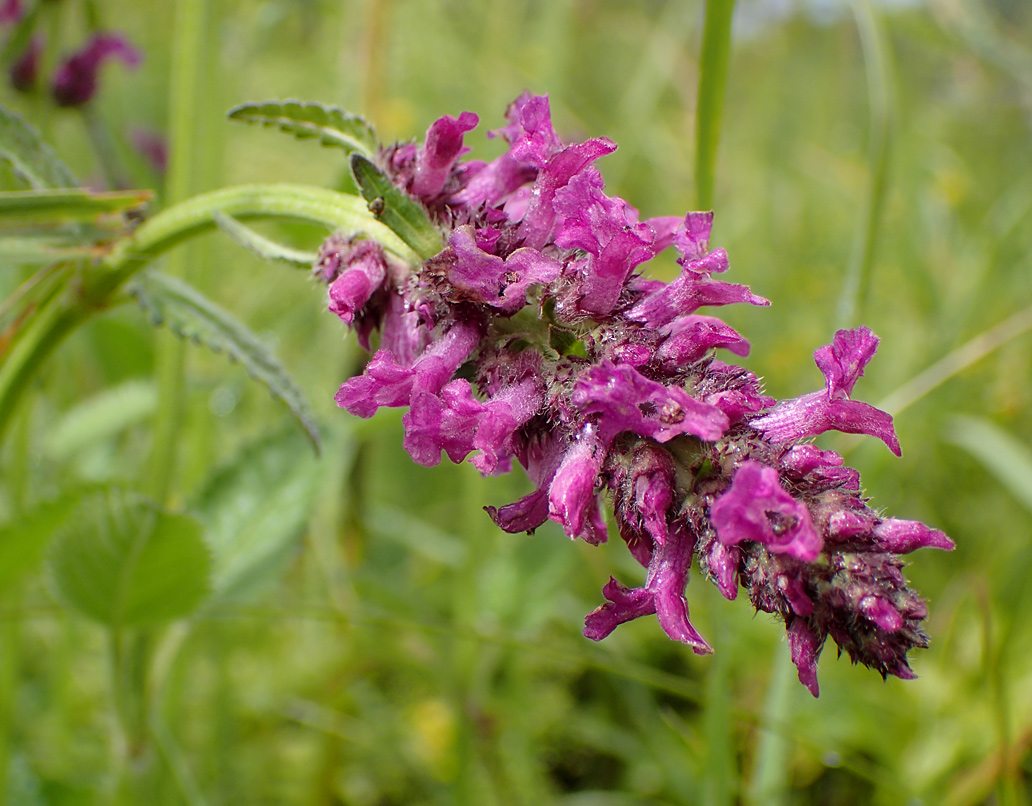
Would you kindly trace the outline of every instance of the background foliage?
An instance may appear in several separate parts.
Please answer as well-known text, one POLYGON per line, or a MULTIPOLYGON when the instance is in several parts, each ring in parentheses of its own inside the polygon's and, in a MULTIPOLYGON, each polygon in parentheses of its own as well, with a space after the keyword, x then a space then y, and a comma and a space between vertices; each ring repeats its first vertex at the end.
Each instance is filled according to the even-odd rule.
MULTIPOLYGON (((694 623, 717 651, 704 659, 669 641, 650 620, 627 624, 599 646, 579 634, 610 572, 630 583, 642 573, 621 546, 571 545, 551 523, 533 536, 506 536, 480 510, 526 491, 523 475, 482 480, 471 466, 416 467, 402 451, 399 412, 360 422, 334 407, 331 395, 361 359, 305 273, 260 261, 220 234, 207 236, 162 268, 199 288, 259 333, 308 396, 324 442, 318 459, 281 405, 221 355, 190 349, 164 511, 126 489, 145 487, 153 434, 170 421, 162 375, 178 342, 134 305, 91 320, 41 369, 0 451, 0 797, 12 804, 146 803, 483 804, 1019 804, 1032 792, 1032 544, 1032 336, 1032 7, 1018 0, 898 2, 884 4, 739 0, 736 13, 714 195, 714 243, 730 252, 733 277, 773 301, 770 309, 727 310, 727 320, 753 342, 747 363, 779 398, 812 390, 821 379, 809 356, 841 325, 840 301, 850 266, 870 266, 858 317, 884 339, 858 395, 895 412, 903 459, 873 441, 828 440, 861 470, 870 497, 894 516, 924 520, 957 540, 955 553, 918 555, 908 573, 930 601, 932 646, 912 659, 919 681, 881 680, 825 652, 819 701, 795 683, 781 629, 695 578, 688 591, 694 623), (115 509, 147 539, 149 561, 166 570, 162 618, 191 615, 155 629, 137 619, 151 591, 120 584, 137 553, 100 519, 115 509), (108 530, 109 561, 84 578, 76 530, 108 530), (120 590, 117 602, 89 599, 98 583, 120 590)), ((478 111, 482 130, 500 125, 505 105, 524 89, 549 93, 557 127, 568 139, 605 134, 621 146, 600 164, 609 188, 651 216, 681 213, 695 205, 694 135, 703 11, 701 2, 232 0, 162 4, 97 0, 97 12, 145 52, 139 71, 108 67, 93 107, 134 185, 159 190, 153 205, 232 183, 284 181, 342 188, 347 170, 339 152, 225 120, 226 110, 242 102, 284 97, 323 101, 366 114, 385 140, 418 138, 439 114, 478 111), (192 153, 164 179, 128 146, 135 128, 176 136, 192 153), (194 72, 172 69, 186 19, 198 37, 194 72)), ((80 178, 104 182, 83 115, 4 88, 0 100, 35 124, 80 178)), ((70 51, 84 38, 87 5, 65 1, 51 33, 70 51)), ((306 250, 319 244, 316 228, 278 225, 265 230, 306 250)), ((28 270, 2 266, 0 290, 7 297, 28 270)), ((499 145, 473 134, 477 156, 495 155, 499 145)), ((652 269, 672 278, 672 262, 652 269)))

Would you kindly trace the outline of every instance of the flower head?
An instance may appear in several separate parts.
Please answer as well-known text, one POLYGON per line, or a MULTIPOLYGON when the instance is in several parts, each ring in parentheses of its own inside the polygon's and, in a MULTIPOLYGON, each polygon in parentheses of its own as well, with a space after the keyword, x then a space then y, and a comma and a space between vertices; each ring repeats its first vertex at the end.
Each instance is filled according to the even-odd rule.
POLYGON ((765 395, 755 374, 715 358, 717 349, 744 357, 750 345, 737 331, 700 308, 740 303, 769 305, 745 286, 712 279, 730 269, 726 252, 709 248, 712 212, 642 220, 625 200, 608 194, 595 162, 616 148, 605 138, 564 145, 552 126, 547 97, 524 94, 508 108, 505 126, 488 135, 504 137, 509 149, 491 162, 461 161, 465 137, 479 122, 470 112, 438 119, 422 144, 403 144, 384 151, 379 162, 395 184, 419 200, 444 232, 445 249, 420 266, 397 266, 375 242, 334 236, 324 246, 314 274, 328 285, 329 308, 357 331, 364 346, 378 329, 381 344, 361 375, 345 381, 337 394, 338 405, 366 418, 382 406, 405 406, 405 448, 421 464, 469 460, 485 474, 506 471, 514 457, 525 469, 535 489, 514 503, 484 509, 506 532, 532 531, 551 519, 571 538, 599 544, 609 537, 603 502, 611 499, 614 523, 633 556, 647 569, 642 585, 631 588, 612 578, 603 589, 604 602, 585 619, 584 635, 598 641, 629 620, 654 615, 665 634, 704 655, 713 649, 690 623, 686 588, 693 559, 728 600, 744 589, 755 608, 782 618, 801 683, 817 696, 817 661, 829 637, 854 659, 886 675, 912 678, 906 652, 928 644, 920 626, 927 609, 903 578, 901 555, 923 547, 953 548, 945 534, 917 522, 882 517, 860 494, 859 476, 837 455, 804 441, 829 429, 875 436, 900 453, 890 416, 852 397, 879 340, 865 327, 841 331, 813 356, 826 381, 822 390, 781 402, 765 395), (682 273, 670 284, 647 278, 642 265, 670 245, 676 249, 682 273))

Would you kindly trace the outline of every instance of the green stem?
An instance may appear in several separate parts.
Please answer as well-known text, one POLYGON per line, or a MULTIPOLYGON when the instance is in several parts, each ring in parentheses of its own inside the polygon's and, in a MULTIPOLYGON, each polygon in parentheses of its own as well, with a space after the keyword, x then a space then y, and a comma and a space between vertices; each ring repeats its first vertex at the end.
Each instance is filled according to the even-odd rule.
MULTIPOLYGON (((204 0, 177 0, 173 25, 169 103, 170 137, 170 157, 165 190, 169 203, 174 204, 186 199, 192 191, 196 156, 196 117, 192 111, 197 109, 202 78, 201 69, 204 55, 206 12, 204 0)), ((153 438, 147 476, 147 491, 158 502, 167 503, 177 465, 185 400, 185 346, 180 339, 162 339, 157 343, 156 364, 159 403, 154 417, 153 438)), ((188 279, 197 256, 181 252, 170 257, 168 270, 171 275, 188 279)))
POLYGON ((286 184, 267 184, 230 187, 202 194, 165 210, 144 223, 128 238, 122 241, 101 261, 99 269, 85 281, 87 297, 102 300, 144 267, 148 262, 177 244, 217 227, 217 214, 222 213, 241 220, 284 217, 301 219, 323 224, 333 230, 353 234, 365 234, 405 261, 417 264, 421 262, 418 256, 390 230, 369 213, 366 203, 359 198, 318 187, 286 184))
POLYGON ((40 313, 0 365, 0 436, 1 440, 20 396, 39 367, 68 334, 87 319, 93 312, 90 308, 69 302, 67 296, 52 303, 40 313))
POLYGON ((34 316, 0 363, 0 439, 17 401, 29 381, 63 339, 92 315, 122 301, 116 296, 122 286, 151 261, 181 242, 216 228, 216 216, 221 212, 239 219, 271 218, 284 217, 301 219, 323 224, 330 229, 374 238, 388 250, 408 262, 419 263, 419 257, 393 233, 371 215, 363 201, 355 197, 312 186, 279 184, 232 187, 203 194, 165 210, 144 223, 129 237, 121 241, 98 263, 85 269, 73 294, 70 290, 54 299, 34 316))
POLYGON ((706 5, 701 58, 696 121, 696 178, 698 207, 705 210, 712 209, 714 190, 716 161, 720 132, 731 45, 731 29, 734 5, 734 0, 707 0, 706 5))
POLYGON ((866 199, 839 306, 839 322, 841 327, 853 327, 859 319, 866 298, 888 186, 888 177, 892 124, 893 95, 891 77, 891 59, 890 48, 870 0, 854 0, 854 11, 858 27, 865 66, 870 109, 869 140, 869 156, 870 173, 866 199))

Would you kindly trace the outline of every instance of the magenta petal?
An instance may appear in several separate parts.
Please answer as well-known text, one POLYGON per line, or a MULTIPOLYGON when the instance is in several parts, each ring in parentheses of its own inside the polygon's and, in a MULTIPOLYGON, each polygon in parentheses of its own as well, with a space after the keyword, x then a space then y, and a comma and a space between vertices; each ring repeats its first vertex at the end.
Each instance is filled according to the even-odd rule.
POLYGON ((732 328, 715 317, 696 315, 689 315, 677 318, 660 329, 660 334, 666 337, 659 349, 658 355, 666 364, 676 368, 700 360, 710 349, 720 347, 742 357, 749 354, 749 343, 732 328))
POLYGON ((891 604, 883 598, 872 594, 864 596, 859 602, 859 611, 883 630, 894 633, 903 627, 903 618, 891 604))
POLYGON ((620 432, 629 431, 665 442, 680 434, 691 434, 708 441, 718 440, 729 426, 728 418, 717 408, 692 398, 684 389, 651 381, 631 366, 605 361, 584 372, 575 385, 572 397, 574 405, 587 414, 600 414, 599 433, 602 441, 608 443, 620 432))
POLYGON ((706 561, 709 573, 712 575, 719 591, 727 600, 733 600, 737 597, 739 568, 741 560, 741 550, 734 546, 728 546, 718 540, 712 542, 706 561))
POLYGON ((653 596, 643 588, 629 589, 611 577, 603 589, 603 595, 608 601, 585 617, 584 636, 592 640, 599 641, 611 634, 621 624, 656 612, 656 604, 653 596))
POLYGON ((930 528, 920 522, 889 518, 882 521, 873 529, 874 542, 879 550, 899 554, 905 554, 924 547, 938 548, 949 551, 955 548, 955 543, 942 532, 930 528))
POLYGON ((857 380, 862 377, 864 368, 876 352, 879 340, 868 328, 862 326, 852 330, 838 330, 832 344, 821 347, 814 354, 815 361, 825 376, 829 397, 849 396, 857 380))
POLYGON ((843 463, 843 458, 833 451, 824 451, 811 444, 794 445, 782 457, 781 462, 785 470, 798 477, 802 477, 819 468, 832 467, 840 467, 843 463))
POLYGON ((596 543, 598 522, 597 516, 599 505, 595 489, 605 452, 598 439, 589 427, 570 447, 563 459, 549 489, 549 518, 563 526, 565 533, 572 538, 582 537, 596 543))
POLYGON ((455 287, 476 300, 508 312, 517 310, 526 304, 526 291, 531 284, 546 284, 559 277, 560 267, 558 262, 536 250, 525 248, 516 249, 505 259, 488 253, 479 248, 472 227, 462 226, 455 229, 449 238, 449 244, 457 259, 447 272, 448 279, 455 287))
POLYGON ((587 260, 580 265, 578 281, 581 286, 580 308, 590 314, 609 314, 615 306, 623 290, 626 279, 634 268, 652 257, 655 232, 647 224, 638 222, 637 212, 623 200, 604 195, 601 174, 591 166, 576 175, 555 194, 555 210, 563 216, 554 238, 556 244, 565 249, 579 249, 587 254, 587 260))
POLYGON ((792 619, 787 631, 791 653, 792 661, 798 669, 798 677, 800 681, 810 692, 815 698, 819 696, 819 689, 817 677, 817 661, 822 650, 823 644, 809 627, 805 619, 797 617, 792 619))
POLYGON ((745 461, 739 467, 728 490, 710 508, 710 517, 720 541, 731 546, 746 540, 764 544, 772 553, 785 553, 805 562, 811 562, 819 556, 823 543, 821 536, 814 527, 806 505, 796 500, 781 487, 777 471, 754 461, 745 461))
POLYGON ((392 354, 381 349, 368 364, 363 375, 352 378, 342 384, 335 398, 338 405, 358 416, 371 417, 380 406, 394 407, 408 405, 414 392, 423 391, 437 394, 475 347, 479 339, 479 334, 475 326, 460 324, 452 327, 442 338, 435 342, 409 367, 399 365, 392 354))
POLYGON ((555 224, 556 212, 554 205, 555 193, 567 184, 573 177, 596 159, 615 150, 616 145, 606 138, 597 138, 569 146, 550 157, 538 176, 532 189, 530 201, 517 233, 528 248, 539 249, 547 243, 555 224))
POLYGON ((463 135, 477 126, 479 119, 476 114, 463 111, 457 119, 447 114, 433 123, 428 131, 424 144, 416 154, 416 164, 412 193, 422 199, 431 199, 439 194, 443 188, 453 165, 463 151, 463 135))
POLYGON ((446 383, 439 396, 427 391, 418 392, 411 397, 410 410, 402 417, 405 428, 404 446, 414 461, 425 466, 434 466, 439 464, 442 449, 453 463, 460 463, 474 448, 474 434, 486 406, 473 398, 470 383, 462 378, 446 383))
POLYGON ((349 325, 353 324, 356 313, 368 302, 374 291, 382 285, 386 277, 386 257, 379 243, 369 240, 340 243, 332 253, 327 254, 325 244, 318 264, 320 272, 327 277, 335 277, 329 288, 329 309, 349 325))
POLYGON ((684 594, 695 546, 695 538, 686 527, 672 530, 666 541, 655 549, 645 588, 655 597, 657 620, 670 638, 688 644, 696 654, 709 654, 713 650, 690 623, 687 601, 684 594))

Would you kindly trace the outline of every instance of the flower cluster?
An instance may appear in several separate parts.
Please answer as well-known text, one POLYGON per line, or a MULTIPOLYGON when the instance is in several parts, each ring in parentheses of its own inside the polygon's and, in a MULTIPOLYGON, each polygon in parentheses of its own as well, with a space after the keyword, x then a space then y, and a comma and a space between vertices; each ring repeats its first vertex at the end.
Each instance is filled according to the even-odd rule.
POLYGON ((333 236, 322 247, 315 274, 328 285, 329 308, 354 329, 367 350, 376 331, 380 344, 363 373, 344 382, 335 400, 355 416, 370 417, 382 406, 404 406, 405 447, 416 462, 435 466, 444 452, 454 463, 470 459, 484 475, 509 471, 513 457, 525 468, 536 489, 516 502, 485 510, 507 532, 531 531, 552 519, 570 536, 598 544, 608 539, 602 500, 609 497, 620 536, 646 571, 643 584, 632 589, 611 578, 603 589, 604 603, 586 617, 584 635, 599 641, 625 621, 654 614, 665 633, 701 654, 713 651, 690 622, 685 590, 692 560, 729 600, 743 587, 757 609, 783 618, 800 681, 817 696, 816 663, 829 636, 855 660, 888 675, 911 678, 907 650, 928 645, 920 626, 927 609, 903 579, 900 556, 921 547, 953 548, 947 536, 918 522, 884 518, 862 496, 858 475, 835 452, 820 450, 808 440, 827 430, 873 435, 900 454, 890 416, 851 397, 879 341, 868 329, 843 330, 814 356, 826 382, 822 390, 781 402, 765 395, 753 373, 715 357, 716 348, 744 357, 749 342, 720 319, 698 313, 699 308, 739 303, 769 305, 745 286, 715 279, 729 268, 726 252, 708 247, 712 213, 643 220, 626 201, 607 195, 594 161, 616 149, 605 137, 565 145, 553 130, 547 97, 524 94, 507 109, 507 126, 488 135, 504 137, 509 149, 492 162, 462 161, 464 135, 479 123, 474 113, 442 117, 430 127, 424 143, 385 148, 379 161, 394 183, 420 202, 447 238, 444 250, 419 266, 402 265, 372 240, 333 236), (680 275, 669 284, 648 278, 637 269, 669 246, 679 254, 680 275))

